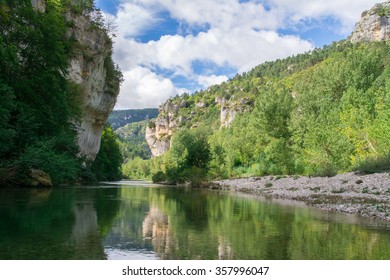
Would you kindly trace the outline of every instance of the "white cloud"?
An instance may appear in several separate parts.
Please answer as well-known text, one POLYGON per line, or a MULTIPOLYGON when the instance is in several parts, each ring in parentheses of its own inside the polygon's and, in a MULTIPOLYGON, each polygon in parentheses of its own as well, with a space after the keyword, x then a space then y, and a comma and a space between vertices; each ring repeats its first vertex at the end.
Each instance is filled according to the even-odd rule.
POLYGON ((229 79, 227 76, 223 75, 213 75, 207 76, 202 75, 198 76, 197 80, 200 85, 206 88, 211 86, 214 85, 219 84, 228 80, 229 79))
POLYGON ((182 90, 176 88, 170 80, 166 78, 157 75, 148 69, 139 66, 123 73, 125 81, 124 82, 121 89, 121 93, 118 99, 116 109, 141 108, 152 108, 157 106, 165 101, 171 96, 182 93, 182 90))
POLYGON ((278 33, 279 28, 294 28, 312 20, 321 20, 330 16, 341 23, 338 31, 349 34, 363 11, 373 6, 376 0, 362 0, 358 1, 342 0, 295 0, 255 0, 241 3, 237 0, 204 0, 188 1, 166 0, 122 0, 115 19, 118 29, 115 45, 114 58, 124 72, 125 81, 122 86, 117 108, 130 108, 155 107, 171 96, 188 90, 176 88, 171 79, 179 75, 204 87, 227 80, 227 76, 207 68, 203 73, 194 72, 193 65, 197 61, 219 67, 227 67, 235 69, 240 73, 248 70, 265 61, 269 61, 306 51, 314 47, 310 42, 296 36, 284 36, 278 33), (136 37, 156 28, 162 21, 161 12, 165 12, 190 30, 195 30, 199 27, 207 27, 194 34, 186 32, 162 36, 158 39, 144 43, 136 40, 136 37))
POLYGON ((118 27, 117 33, 122 37, 125 38, 133 37, 141 34, 152 27, 160 22, 160 20, 154 11, 145 9, 134 3, 128 2, 126 3, 122 3, 119 8, 116 17, 116 23, 118 27))

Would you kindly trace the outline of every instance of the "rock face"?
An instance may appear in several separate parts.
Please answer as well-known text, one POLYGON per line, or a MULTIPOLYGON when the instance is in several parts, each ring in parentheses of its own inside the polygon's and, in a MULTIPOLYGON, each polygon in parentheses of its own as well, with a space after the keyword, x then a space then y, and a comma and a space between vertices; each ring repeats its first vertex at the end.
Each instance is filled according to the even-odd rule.
POLYGON ((45 12, 46 8, 45 0, 31 0, 31 3, 34 8, 38 11, 42 13, 45 12))
POLYGON ((184 121, 183 118, 179 117, 176 120, 176 116, 180 108, 185 106, 185 103, 179 105, 175 104, 168 100, 166 103, 162 104, 159 108, 160 113, 158 118, 154 122, 150 122, 146 129, 146 133, 145 137, 148 144, 150 148, 153 157, 159 156, 169 150, 171 143, 172 136, 178 127, 179 123, 184 121))
POLYGON ((242 99, 238 101, 233 101, 227 99, 227 98, 221 97, 223 98, 216 98, 215 101, 216 104, 221 106, 220 115, 220 124, 221 128, 227 127, 231 125, 238 113, 246 112, 250 110, 251 102, 250 100, 246 98, 242 98, 242 99))
POLYGON ((78 43, 79 49, 71 60, 68 72, 68 78, 80 87, 82 94, 82 117, 80 122, 76 124, 78 128, 78 143, 81 155, 89 159, 94 160, 100 148, 100 144, 103 127, 116 102, 119 91, 119 78, 114 74, 116 70, 111 59, 112 47, 112 42, 105 31, 98 27, 93 23, 88 15, 75 15, 68 13, 66 17, 71 26, 67 32, 67 36, 78 43))
POLYGON ((390 1, 388 1, 380 4, 376 4, 373 8, 368 11, 363 12, 361 19, 357 24, 354 31, 351 36, 349 40, 353 43, 362 42, 367 42, 387 40, 390 38, 390 1))

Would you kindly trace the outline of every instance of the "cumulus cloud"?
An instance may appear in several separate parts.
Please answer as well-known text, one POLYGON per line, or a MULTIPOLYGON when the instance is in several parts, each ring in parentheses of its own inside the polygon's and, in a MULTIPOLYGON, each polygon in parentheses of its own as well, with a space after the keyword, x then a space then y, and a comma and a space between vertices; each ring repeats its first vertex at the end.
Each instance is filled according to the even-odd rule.
POLYGON ((297 36, 283 36, 277 30, 301 26, 311 20, 319 21, 330 16, 340 23, 339 32, 351 32, 362 11, 371 7, 377 1, 367 0, 356 1, 342 0, 312 0, 308 1, 272 0, 251 0, 243 2, 236 0, 204 0, 188 1, 166 0, 122 0, 114 19, 118 29, 115 41, 115 59, 124 72, 125 81, 122 86, 117 108, 130 108, 155 107, 171 96, 184 92, 192 92, 195 88, 183 89, 177 88, 172 80, 178 77, 191 81, 199 87, 205 87, 228 80, 228 74, 219 72, 215 69, 227 68, 242 73, 265 61, 273 60, 309 50, 315 46, 308 41, 297 36), (175 34, 163 34, 154 40, 142 41, 137 38, 142 35, 157 28, 165 19, 162 14, 178 22, 179 28, 175 34), (215 66, 210 68, 194 69, 194 62, 215 66))
POLYGON ((184 90, 177 89, 173 84, 171 80, 158 75, 146 68, 139 66, 123 73, 125 81, 124 82, 121 89, 121 93, 119 96, 116 109, 141 108, 152 108, 157 106, 162 103, 170 97, 182 93, 184 90))

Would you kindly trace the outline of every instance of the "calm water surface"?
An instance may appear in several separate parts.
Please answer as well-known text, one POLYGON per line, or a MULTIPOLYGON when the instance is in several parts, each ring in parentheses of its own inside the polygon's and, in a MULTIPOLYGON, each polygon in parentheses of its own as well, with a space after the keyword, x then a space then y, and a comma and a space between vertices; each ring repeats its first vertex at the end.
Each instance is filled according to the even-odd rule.
POLYGON ((390 259, 390 224, 362 220, 356 217, 339 214, 332 214, 290 203, 283 203, 230 193, 205 190, 155 186, 142 183, 127 182, 114 185, 105 185, 93 187, 80 187, 45 190, 0 190, 0 259, 279 259, 390 259))

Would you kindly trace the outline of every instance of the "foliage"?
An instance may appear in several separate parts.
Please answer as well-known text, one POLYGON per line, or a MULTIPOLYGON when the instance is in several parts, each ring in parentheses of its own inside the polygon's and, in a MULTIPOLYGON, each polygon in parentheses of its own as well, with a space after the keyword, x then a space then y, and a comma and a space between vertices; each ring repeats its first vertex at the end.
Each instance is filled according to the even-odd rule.
POLYGON ((202 129, 190 130, 183 129, 174 135, 171 149, 167 155, 167 159, 165 169, 165 173, 168 180, 174 184, 189 181, 192 186, 200 186, 206 178, 209 167, 209 163, 211 159, 210 147, 208 142, 206 130, 202 129))
POLYGON ((113 131, 111 127, 107 125, 104 129, 102 135, 100 151, 91 166, 91 170, 95 175, 97 180, 102 181, 114 181, 122 179, 121 167, 122 161, 122 157, 119 146, 119 143, 116 135, 113 131))
POLYGON ((26 148, 26 150, 17 161, 16 165, 20 167, 36 168, 46 172, 46 173, 50 174, 53 184, 57 185, 66 183, 66 184, 74 182, 78 179, 78 175, 80 171, 81 160, 74 156, 78 150, 73 137, 70 135, 63 134, 49 139, 43 139, 32 144, 26 148))
POLYGON ((143 121, 134 123, 130 123, 122 127, 118 128, 115 132, 118 136, 120 143, 120 147, 123 157, 126 162, 135 158, 139 157, 143 159, 147 159, 151 157, 151 152, 145 138, 146 128, 148 121, 143 121))

